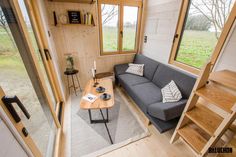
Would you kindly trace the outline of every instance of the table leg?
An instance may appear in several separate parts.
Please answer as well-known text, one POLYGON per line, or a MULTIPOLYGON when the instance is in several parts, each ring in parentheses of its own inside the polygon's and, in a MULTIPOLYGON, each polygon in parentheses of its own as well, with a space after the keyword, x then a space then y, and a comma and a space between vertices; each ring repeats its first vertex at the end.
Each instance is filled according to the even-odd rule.
POLYGON ((109 122, 108 109, 106 109, 107 117, 107 122, 109 122))
POLYGON ((82 92, 82 91, 79 81, 77 74, 76 75, 77 82, 81 92, 82 92))
MULTIPOLYGON (((104 124, 106 128, 111 144, 113 144, 112 138, 112 139, 108 128, 102 110, 100 109, 100 112, 104 121, 104 124)), ((107 109, 107 116, 108 116, 108 109, 107 109)), ((107 119, 107 120, 109 120, 107 119)), ((107 117, 108 118, 108 117, 107 117)))
POLYGON ((73 89, 74 87, 75 94, 77 97, 76 89, 74 81, 73 75, 70 77, 72 77, 73 89))
POLYGON ((90 109, 88 110, 89 114, 90 123, 92 123, 92 122, 91 109, 90 111, 90 109))

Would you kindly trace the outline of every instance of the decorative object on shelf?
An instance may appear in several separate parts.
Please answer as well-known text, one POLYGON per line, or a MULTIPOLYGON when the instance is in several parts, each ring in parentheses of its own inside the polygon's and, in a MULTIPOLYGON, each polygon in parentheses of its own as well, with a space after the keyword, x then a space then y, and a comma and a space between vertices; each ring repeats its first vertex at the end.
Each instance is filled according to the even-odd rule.
POLYGON ((47 1, 54 2, 64 2, 69 3, 67 2, 76 3, 80 3, 93 4, 97 1, 95 0, 49 0, 47 1))
POLYGON ((91 26, 95 26, 94 17, 93 19, 93 14, 88 12, 86 12, 83 10, 81 11, 68 11, 68 14, 60 14, 57 16, 55 11, 53 12, 54 24, 56 27, 58 24, 58 22, 63 25, 78 25, 91 26))
POLYGON ((62 15, 59 15, 59 20, 61 24, 67 24, 68 22, 68 16, 64 14, 60 14, 62 15))
POLYGON ((81 24, 81 16, 80 11, 68 11, 69 23, 72 24, 81 24))
POLYGON ((74 69, 74 60, 72 54, 68 53, 70 54, 65 54, 66 56, 66 63, 67 67, 66 65, 66 71, 73 71, 74 69))

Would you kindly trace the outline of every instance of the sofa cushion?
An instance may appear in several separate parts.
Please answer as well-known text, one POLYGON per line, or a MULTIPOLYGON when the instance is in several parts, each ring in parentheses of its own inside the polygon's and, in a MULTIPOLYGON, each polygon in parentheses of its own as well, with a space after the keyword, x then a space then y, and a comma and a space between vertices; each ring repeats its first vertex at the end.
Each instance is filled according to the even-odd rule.
POLYGON ((114 68, 115 75, 118 75, 125 74, 128 67, 129 67, 128 64, 118 64, 120 65, 115 65, 114 68))
POLYGON ((184 98, 188 98, 191 93, 191 92, 196 80, 196 77, 192 75, 186 73, 176 69, 174 69, 166 65, 162 64, 160 64, 157 69, 154 75, 152 82, 156 84, 158 87, 162 88, 172 80, 175 82, 178 87, 179 91, 180 90, 183 97, 184 98))
POLYGON ((121 74, 123 75, 119 75, 119 79, 125 84, 130 86, 144 83, 149 82, 150 82, 149 80, 144 77, 132 74, 121 74))
POLYGON ((144 64, 134 64, 130 63, 128 69, 125 71, 128 73, 135 74, 136 75, 143 76, 143 74, 144 64))
POLYGON ((182 96, 181 93, 173 80, 163 88, 161 89, 162 95, 162 101, 163 103, 170 102, 179 102, 177 101, 181 100, 182 96))
POLYGON ((142 55, 138 54, 136 56, 135 54, 134 63, 137 64, 144 64, 144 75, 147 79, 152 80, 155 72, 159 64, 158 62, 151 59, 142 55))
POLYGON ((147 112, 152 116, 160 119, 166 121, 179 117, 182 113, 187 102, 187 99, 183 99, 177 102, 164 103, 160 102, 154 103, 148 106, 147 112))
POLYGON ((160 102, 162 100, 161 89, 156 86, 156 85, 151 82, 149 82, 147 83, 139 84, 132 86, 132 92, 135 97, 136 101, 134 102, 139 102, 138 104, 140 107, 144 112, 147 112, 147 106, 151 104, 156 102, 160 102))

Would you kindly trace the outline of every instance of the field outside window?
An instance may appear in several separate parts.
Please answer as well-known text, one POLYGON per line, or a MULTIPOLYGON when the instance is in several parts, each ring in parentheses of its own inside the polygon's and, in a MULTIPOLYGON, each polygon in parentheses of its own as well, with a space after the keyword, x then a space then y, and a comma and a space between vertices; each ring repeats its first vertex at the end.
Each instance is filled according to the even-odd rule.
POLYGON ((179 46, 178 51, 175 57, 175 60, 182 63, 198 68, 201 68, 207 61, 211 56, 221 33, 229 15, 235 0, 224 0, 220 1, 216 0, 192 0, 189 9, 188 14, 182 36, 179 46))
POLYGON ((141 1, 140 3, 136 5, 136 4, 127 5, 124 3, 117 3, 112 4, 112 2, 108 4, 106 4, 101 1, 101 3, 99 3, 99 7, 100 11, 99 10, 100 22, 100 30, 101 50, 101 54, 114 54, 132 52, 136 52, 137 50, 138 45, 137 41, 138 37, 139 19, 139 9, 141 5, 141 1))

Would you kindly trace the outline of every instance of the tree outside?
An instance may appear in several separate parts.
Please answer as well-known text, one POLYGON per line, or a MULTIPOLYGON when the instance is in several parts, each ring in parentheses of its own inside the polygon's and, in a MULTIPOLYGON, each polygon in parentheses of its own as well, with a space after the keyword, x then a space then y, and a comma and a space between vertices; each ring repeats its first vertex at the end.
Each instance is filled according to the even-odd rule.
POLYGON ((197 68, 201 68, 211 56, 214 50, 216 44, 226 22, 231 10, 235 0, 192 0, 191 2, 189 11, 184 31, 178 52, 176 60, 178 61, 197 68))

